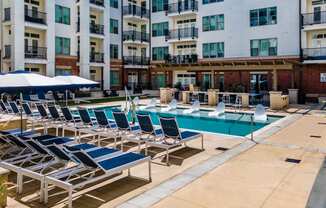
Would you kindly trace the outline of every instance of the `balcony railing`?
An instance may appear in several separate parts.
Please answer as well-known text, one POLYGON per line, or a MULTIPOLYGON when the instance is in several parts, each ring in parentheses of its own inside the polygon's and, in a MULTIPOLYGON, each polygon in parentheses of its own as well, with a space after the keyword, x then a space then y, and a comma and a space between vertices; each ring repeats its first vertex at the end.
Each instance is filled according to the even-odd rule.
POLYGON ((104 0, 90 0, 90 3, 93 4, 97 5, 98 6, 104 7, 105 5, 104 4, 104 0))
POLYGON ((92 52, 90 54, 90 62, 99 63, 104 63, 104 53, 92 52))
POLYGON ((168 14, 179 13, 179 14, 183 12, 191 11, 196 12, 194 11, 198 11, 198 1, 192 0, 186 0, 184 1, 180 1, 176 3, 173 3, 168 5, 168 14))
POLYGON ((326 47, 321 47, 323 48, 308 48, 302 49, 303 59, 306 60, 326 60, 326 47))
POLYGON ((10 59, 11 57, 11 45, 5 45, 4 48, 4 57, 2 58, 6 59, 10 59))
POLYGON ((322 24, 326 23, 326 11, 321 11, 323 12, 307 13, 302 15, 302 21, 304 26, 307 25, 322 24))
POLYGON ((192 27, 188 27, 190 28, 184 28, 172 30, 170 30, 168 35, 166 36, 166 40, 169 40, 178 39, 178 40, 191 38, 193 39, 198 38, 198 28, 192 27))
POLYGON ((29 46, 25 46, 25 58, 36 59, 47 59, 47 48, 45 47, 39 47, 29 46))
POLYGON ((123 59, 123 63, 126 65, 149 65, 150 61, 150 58, 149 57, 137 56, 124 56, 123 59))
POLYGON ((193 64, 197 63, 198 59, 198 55, 196 54, 190 54, 188 55, 177 55, 175 56, 171 55, 170 54, 166 60, 166 63, 169 64, 193 64))
POLYGON ((150 34, 136 31, 124 31, 123 34, 123 41, 136 41, 145 42, 149 42, 149 35, 150 34))
POLYGON ((3 21, 10 21, 11 19, 11 12, 10 8, 4 8, 4 12, 3 21))
POLYGON ((149 14, 150 14, 149 10, 143 7, 138 6, 134 5, 127 5, 129 6, 124 6, 123 9, 123 15, 129 15, 136 16, 141 18, 145 18, 149 19, 149 14))
POLYGON ((33 10, 25 9, 25 21, 41 24, 46 24, 46 13, 37 11, 38 10, 33 10))
POLYGON ((90 33, 104 35, 104 25, 90 23, 90 33))

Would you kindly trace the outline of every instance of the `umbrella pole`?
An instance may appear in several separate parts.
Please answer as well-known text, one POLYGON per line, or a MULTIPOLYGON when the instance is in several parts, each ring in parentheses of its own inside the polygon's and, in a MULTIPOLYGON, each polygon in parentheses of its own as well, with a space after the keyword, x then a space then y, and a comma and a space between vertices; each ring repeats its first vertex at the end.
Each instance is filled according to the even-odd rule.
POLYGON ((20 108, 21 106, 20 113, 20 121, 21 135, 23 132, 23 110, 22 106, 23 98, 22 92, 20 92, 20 108))

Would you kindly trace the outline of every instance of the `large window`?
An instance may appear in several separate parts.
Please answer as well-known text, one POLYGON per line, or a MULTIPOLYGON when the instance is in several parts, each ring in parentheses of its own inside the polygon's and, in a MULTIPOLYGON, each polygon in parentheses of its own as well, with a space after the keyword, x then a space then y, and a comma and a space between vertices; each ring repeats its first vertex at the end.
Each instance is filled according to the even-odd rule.
POLYGON ((202 3, 205 4, 213 3, 218 2, 222 2, 225 0, 202 0, 202 3))
POLYGON ((110 70, 110 85, 113 86, 119 86, 120 84, 120 72, 118 71, 110 70))
POLYGON ((114 59, 118 59, 118 45, 112 44, 110 46, 110 58, 114 59))
POLYGON ((118 5, 118 0, 110 0, 110 7, 114 8, 118 8, 119 6, 118 7, 119 3, 118 5))
POLYGON ((152 0, 152 10, 153 14, 155 12, 166 11, 168 7, 168 0, 152 0))
POLYGON ((272 38, 270 39, 265 39, 255 40, 251 40, 251 56, 276 56, 277 54, 277 40, 276 38, 272 38))
POLYGON ((220 15, 207 16, 203 17, 203 31, 211 31, 220 30, 224 30, 224 14, 220 14, 220 15))
POLYGON ((152 57, 153 55, 152 59, 155 61, 156 60, 165 60, 167 58, 168 54, 168 47, 153 47, 152 52, 152 57))
POLYGON ((277 24, 277 7, 272 7, 268 8, 264 8, 252 10, 250 12, 250 25, 251 27, 256 26, 270 25, 277 24))
POLYGON ((168 30, 169 26, 168 22, 164 22, 160 23, 156 23, 152 25, 152 35, 153 37, 164 36, 168 34, 168 30))
POLYGON ((70 55, 70 39, 68 38, 60 37, 56 37, 55 40, 55 50, 57 55, 70 55))
POLYGON ((114 19, 110 19, 110 33, 117 34, 118 34, 118 27, 119 23, 118 25, 118 20, 114 19))
POLYGON ((217 58, 224 57, 224 42, 218 42, 216 43, 207 43, 203 44, 203 58, 217 58))
POLYGON ((55 8, 55 19, 56 23, 60 23, 70 25, 70 8, 65 7, 58 5, 56 5, 55 8))

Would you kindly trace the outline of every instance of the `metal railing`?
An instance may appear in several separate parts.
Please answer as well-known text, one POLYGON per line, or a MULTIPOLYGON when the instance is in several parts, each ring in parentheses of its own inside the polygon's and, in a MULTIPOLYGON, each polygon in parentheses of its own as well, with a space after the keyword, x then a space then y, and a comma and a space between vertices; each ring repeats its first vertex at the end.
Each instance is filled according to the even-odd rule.
POLYGON ((4 8, 4 12, 3 21, 10 21, 11 19, 11 12, 10 8, 4 8))
POLYGON ((169 55, 167 59, 166 58, 166 63, 169 64, 193 64, 197 63, 198 59, 198 55, 196 54, 191 54, 187 55, 178 55, 172 56, 174 55, 169 55))
POLYGON ((104 63, 104 53, 95 52, 91 52, 90 55, 90 62, 99 63, 104 63))
POLYGON ((98 34, 103 35, 104 35, 104 25, 97 24, 91 23, 90 24, 90 33, 98 34))
POLYGON ((29 46, 25 46, 25 58, 38 59, 47 59, 47 48, 45 47, 39 47, 29 46))
POLYGON ((4 57, 2 58, 6 59, 10 59, 11 57, 11 45, 5 45, 4 48, 4 57))
POLYGON ((183 1, 180 1, 176 3, 169 4, 168 7, 168 14, 176 13, 180 13, 188 11, 198 11, 198 1, 192 0, 187 0, 183 1))
POLYGON ((191 38, 193 39, 198 38, 198 28, 192 27, 188 27, 190 28, 184 28, 172 30, 170 30, 168 35, 166 36, 166 40, 177 39, 181 40, 182 39, 191 38))
POLYGON ((136 31, 124 31, 123 34, 123 41, 134 41, 149 42, 149 33, 147 33, 136 31))
POLYGON ((326 60, 326 47, 322 47, 320 48, 306 48, 302 49, 303 59, 306 60, 326 60))
POLYGON ((126 65, 149 65, 150 63, 150 59, 149 57, 137 56, 124 56, 123 59, 123 63, 126 65))
POLYGON ((46 18, 47 14, 43 12, 40 12, 36 10, 25 9, 25 21, 36 23, 42 24, 46 24, 46 18))
POLYGON ((326 23, 326 11, 320 11, 322 12, 309 13, 303 14, 302 17, 302 22, 304 26, 307 25, 322 24, 326 23))
POLYGON ((123 6, 123 15, 130 15, 149 19, 150 11, 147 9, 146 8, 135 5, 129 5, 127 6, 123 6))
POLYGON ((104 4, 104 0, 90 0, 90 3, 93 4, 97 5, 98 6, 104 7, 105 5, 104 4))

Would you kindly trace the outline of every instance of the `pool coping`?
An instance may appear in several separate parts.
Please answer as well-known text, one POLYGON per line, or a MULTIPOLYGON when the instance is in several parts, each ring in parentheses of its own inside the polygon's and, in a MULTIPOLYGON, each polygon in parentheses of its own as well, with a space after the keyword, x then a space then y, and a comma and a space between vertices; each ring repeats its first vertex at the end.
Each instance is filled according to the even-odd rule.
POLYGON ((206 160, 187 169, 181 173, 176 175, 152 188, 147 190, 142 193, 119 205, 118 208, 145 208, 150 207, 184 187, 199 178, 233 158, 246 151, 250 149, 260 142, 264 141, 265 139, 287 127, 303 116, 302 115, 294 114, 283 118, 265 127, 270 127, 268 128, 263 128, 254 133, 255 139, 254 141, 246 140, 235 147, 217 155, 213 156, 206 160))

